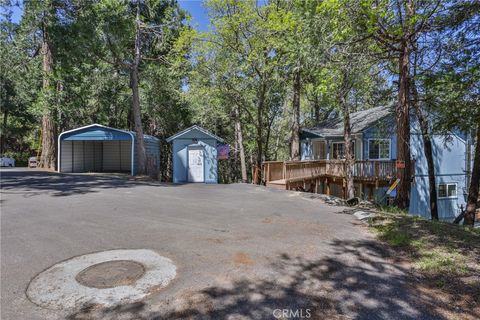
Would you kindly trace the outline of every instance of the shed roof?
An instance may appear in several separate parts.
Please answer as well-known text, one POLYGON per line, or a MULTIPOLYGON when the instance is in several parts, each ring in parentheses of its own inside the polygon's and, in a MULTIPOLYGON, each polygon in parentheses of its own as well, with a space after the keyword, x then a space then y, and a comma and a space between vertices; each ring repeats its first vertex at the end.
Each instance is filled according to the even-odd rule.
MULTIPOLYGON (((393 105, 388 105, 386 106, 382 106, 360 111, 350 114, 350 121, 352 129, 352 133, 359 133, 375 124, 378 121, 393 114, 394 110, 393 105)), ((343 117, 337 116, 334 118, 325 120, 313 128, 302 128, 302 131, 321 137, 330 137, 343 136, 344 130, 343 117)))
MULTIPOLYGON (((132 131, 128 131, 109 127, 98 124, 89 125, 62 132, 59 136, 60 140, 102 140, 100 141, 109 140, 130 140, 135 139, 136 133, 132 131)), ((144 134, 144 139, 148 141, 148 140, 159 141, 159 139, 155 137, 148 135, 144 134)))
POLYGON ((208 131, 202 128, 197 125, 194 125, 181 131, 166 139, 167 142, 170 142, 183 136, 195 130, 196 130, 220 142, 224 142, 224 140, 216 135, 211 133, 208 131))

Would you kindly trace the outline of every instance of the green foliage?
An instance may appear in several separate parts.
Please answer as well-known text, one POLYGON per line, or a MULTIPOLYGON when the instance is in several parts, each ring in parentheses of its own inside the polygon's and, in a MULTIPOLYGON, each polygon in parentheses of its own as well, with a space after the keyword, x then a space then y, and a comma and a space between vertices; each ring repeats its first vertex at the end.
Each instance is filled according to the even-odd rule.
POLYGON ((395 206, 381 206, 377 208, 381 213, 386 214, 391 214, 396 215, 400 214, 404 215, 408 213, 406 211, 395 206))
POLYGON ((463 274, 467 273, 467 269, 466 260, 459 252, 447 252, 443 250, 434 250, 429 252, 425 252, 421 258, 415 263, 418 269, 426 272, 435 274, 446 273, 450 273, 463 274))
POLYGON ((15 166, 18 167, 24 167, 28 165, 28 158, 35 155, 28 152, 14 151, 7 151, 0 155, 2 157, 9 157, 15 159, 15 166))
MULTIPOLYGON (((94 122, 123 129, 131 129, 131 94, 128 65, 133 54, 134 24, 136 1, 96 1, 62 0, 58 1, 29 1, 24 3, 22 20, 17 24, 11 21, 11 11, 6 10, 7 14, 1 22, 1 78, 2 112, 1 116, 2 146, 5 150, 37 154, 41 117, 46 109, 53 114, 59 132, 94 122), (41 41, 43 33, 47 34, 52 53, 52 72, 48 73, 49 87, 42 90, 42 62, 41 41)), ((145 132, 164 138, 190 124, 189 112, 182 95, 182 89, 191 41, 191 31, 184 23, 185 14, 174 1, 146 0, 140 2, 143 37, 141 76, 140 94, 144 120, 145 132)))
POLYGON ((399 230, 399 225, 394 223, 390 223, 392 224, 380 225, 376 226, 375 229, 379 234, 381 239, 393 246, 398 246, 398 247, 410 245, 413 239, 409 233, 405 231, 399 230))
POLYGON ((415 269, 427 277, 433 279, 438 286, 442 286, 459 276, 468 276, 478 273, 478 267, 475 263, 478 259, 478 250, 474 250, 480 245, 480 232, 443 222, 427 220, 402 213, 380 211, 370 222, 370 226, 377 234, 379 238, 387 243, 395 250, 397 257, 410 261, 415 269))
MULTIPOLYGON (((380 31, 391 36, 393 47, 399 45, 393 40, 404 34, 405 30, 417 28, 427 19, 436 36, 445 35, 437 65, 418 77, 425 103, 438 115, 435 125, 438 130, 468 129, 480 124, 478 101, 479 58, 478 53, 478 5, 473 1, 443 2, 433 16, 429 16, 433 1, 418 2, 416 11, 403 25, 399 18, 406 8, 404 1, 381 0, 271 1, 260 4, 254 1, 209 0, 205 4, 211 18, 211 32, 199 33, 184 24, 190 18, 175 1, 159 0, 122 1, 48 0, 24 2, 22 20, 18 23, 11 22, 11 11, 7 9, 0 23, 1 130, 3 150, 35 154, 39 147, 40 121, 45 110, 51 112, 59 131, 95 122, 124 129, 132 129, 132 98, 129 75, 134 46, 136 9, 139 4, 141 28, 140 99, 144 132, 163 138, 195 122, 225 138, 234 151, 232 163, 222 169, 223 181, 236 181, 238 177, 238 143, 235 132, 235 110, 239 112, 248 167, 259 157, 263 160, 285 160, 289 158, 292 127, 292 75, 298 71, 301 76, 300 120, 302 126, 312 126, 327 118, 332 110, 340 110, 340 96, 345 96, 349 112, 388 103, 396 90, 396 52, 376 39, 380 31), (42 68, 41 39, 45 31, 52 51, 52 71, 48 73, 49 86, 42 90, 42 68)), ((164 165, 163 179, 167 179, 170 157, 167 144, 161 160, 164 165)), ((420 65, 425 68, 433 62, 426 59, 420 65)))

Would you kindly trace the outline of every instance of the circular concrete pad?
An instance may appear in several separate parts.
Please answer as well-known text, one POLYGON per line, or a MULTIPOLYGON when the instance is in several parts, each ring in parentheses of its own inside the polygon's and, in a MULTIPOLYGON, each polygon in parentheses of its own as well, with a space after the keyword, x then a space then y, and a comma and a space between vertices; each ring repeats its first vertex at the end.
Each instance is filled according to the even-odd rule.
POLYGON ((170 259, 161 256, 152 250, 137 249, 135 250, 114 250, 94 253, 76 257, 59 263, 38 274, 30 283, 27 289, 27 295, 32 302, 43 307, 56 309, 75 308, 93 304, 100 304, 106 306, 111 306, 121 303, 127 303, 140 300, 152 292, 166 286, 176 275, 176 268, 170 259))
POLYGON ((114 260, 93 265, 78 273, 76 277, 76 281, 84 286, 96 288, 110 288, 123 285, 132 285, 135 281, 139 279, 144 275, 145 271, 144 267, 139 263, 127 260, 114 260))

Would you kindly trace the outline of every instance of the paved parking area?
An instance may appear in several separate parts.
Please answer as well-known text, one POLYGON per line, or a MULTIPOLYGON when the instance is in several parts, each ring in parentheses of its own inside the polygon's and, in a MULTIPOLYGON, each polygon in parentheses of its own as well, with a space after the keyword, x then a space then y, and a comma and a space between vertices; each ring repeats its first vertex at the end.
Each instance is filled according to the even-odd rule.
POLYGON ((237 184, 227 185, 210 185, 198 184, 176 185, 129 181, 125 177, 59 174, 25 169, 4 169, 1 173, 1 319, 169 319, 197 318, 202 319, 274 319, 287 309, 291 318, 310 315, 310 319, 323 318, 347 318, 422 319, 439 317, 428 306, 429 301, 412 291, 405 282, 407 273, 359 222, 350 215, 341 213, 344 208, 329 206, 316 199, 309 199, 297 193, 265 189, 259 186, 237 184), (176 265, 176 277, 167 287, 152 292, 147 298, 137 302, 106 307, 86 305, 78 309, 59 309, 40 307, 29 301, 25 293, 28 284, 38 273, 61 261, 84 254, 113 249, 145 249, 152 250, 169 259, 176 265))

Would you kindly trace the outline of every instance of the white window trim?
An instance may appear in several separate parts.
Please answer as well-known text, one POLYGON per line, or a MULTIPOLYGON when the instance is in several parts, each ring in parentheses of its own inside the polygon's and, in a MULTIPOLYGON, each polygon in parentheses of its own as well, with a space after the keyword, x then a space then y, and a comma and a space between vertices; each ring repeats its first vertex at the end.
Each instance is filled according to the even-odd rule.
POLYGON ((437 191, 438 199, 458 199, 458 184, 454 182, 445 183, 443 182, 437 184, 437 191), (441 185, 445 185, 446 187, 446 192, 448 196, 448 186, 453 185, 455 185, 456 195, 454 196, 449 196, 443 197, 439 196, 439 186, 441 185))
POLYGON ((391 158, 392 153, 391 150, 392 146, 391 139, 383 139, 369 138, 367 142, 367 160, 378 161, 382 161, 391 160, 392 156, 391 158), (370 141, 388 141, 389 143, 389 156, 388 158, 384 158, 372 159, 371 160, 369 152, 370 148, 370 141))

